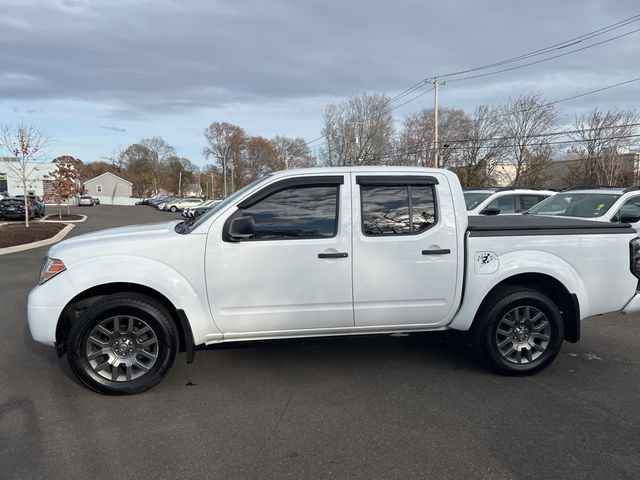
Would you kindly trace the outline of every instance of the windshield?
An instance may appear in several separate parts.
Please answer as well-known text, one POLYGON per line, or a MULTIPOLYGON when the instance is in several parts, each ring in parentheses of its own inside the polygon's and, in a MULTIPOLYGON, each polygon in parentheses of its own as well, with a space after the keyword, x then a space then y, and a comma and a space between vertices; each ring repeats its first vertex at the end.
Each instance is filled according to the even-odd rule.
POLYGON ((560 193, 543 201, 526 212, 527 214, 576 217, 589 218, 596 218, 601 216, 608 211, 615 202, 622 195, 618 194, 567 193, 560 193))
POLYGON ((192 231, 213 215, 226 208, 233 203, 246 192, 258 184, 270 177, 268 176, 257 180, 245 186, 217 204, 195 219, 186 220, 176 225, 176 231, 179 233, 188 233, 192 231))
POLYGON ((475 208, 483 201, 487 198, 492 195, 492 192, 464 192, 464 196, 467 210, 471 210, 475 208))

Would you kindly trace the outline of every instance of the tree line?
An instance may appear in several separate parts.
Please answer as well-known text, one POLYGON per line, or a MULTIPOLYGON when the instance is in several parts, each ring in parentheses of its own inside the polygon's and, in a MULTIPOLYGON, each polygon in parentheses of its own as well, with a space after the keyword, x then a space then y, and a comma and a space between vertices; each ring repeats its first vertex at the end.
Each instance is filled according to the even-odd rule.
MULTIPOLYGON (((209 198, 224 197, 245 185, 274 171, 292 168, 319 166, 378 165, 437 166, 455 171, 464 187, 499 185, 542 187, 553 181, 555 186, 598 185, 623 185, 638 181, 636 172, 622 161, 621 148, 637 144, 640 117, 636 110, 615 108, 604 111, 597 108, 568 120, 562 116, 555 104, 534 93, 524 93, 501 104, 479 106, 470 112, 454 108, 440 108, 439 113, 439 140, 435 142, 434 109, 427 108, 396 121, 391 98, 381 94, 363 94, 326 106, 322 119, 322 141, 313 154, 306 139, 279 135, 270 139, 249 135, 242 127, 226 122, 213 122, 203 130, 203 155, 207 162, 202 168, 177 153, 176 149, 161 137, 144 138, 99 161, 85 163, 69 155, 57 157, 56 162, 74 166, 59 175, 67 180, 57 179, 61 192, 74 190, 70 184, 82 182, 106 172, 111 172, 133 182, 133 196, 142 197, 161 192, 183 194, 187 188, 196 185, 196 193, 209 198), (554 178, 553 165, 560 156, 572 158, 561 178, 554 178)), ((2 130, 2 147, 24 163, 42 153, 42 132, 33 126, 20 124, 13 129, 6 125, 2 130), (20 151, 20 136, 26 132, 34 137, 37 155, 28 150, 20 151)))
POLYGON ((539 95, 526 93, 496 106, 481 106, 470 112, 452 108, 440 108, 439 113, 439 140, 435 142, 434 109, 426 109, 407 116, 396 126, 392 113, 391 99, 382 95, 360 95, 338 104, 328 106, 324 112, 322 133, 325 140, 319 159, 325 165, 386 165, 437 166, 455 171, 464 187, 497 185, 542 187, 550 181, 559 186, 594 185, 621 185, 633 181, 632 173, 622 161, 621 153, 625 147, 637 144, 640 118, 637 111, 616 108, 606 111, 596 108, 589 112, 576 115, 572 121, 564 121, 556 106, 539 95), (552 162, 562 156, 573 160, 562 178, 552 178, 552 162))

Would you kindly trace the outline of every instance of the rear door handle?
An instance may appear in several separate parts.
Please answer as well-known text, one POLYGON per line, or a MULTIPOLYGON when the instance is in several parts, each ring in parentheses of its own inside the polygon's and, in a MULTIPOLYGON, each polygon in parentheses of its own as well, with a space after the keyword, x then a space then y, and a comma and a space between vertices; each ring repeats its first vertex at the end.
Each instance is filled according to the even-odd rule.
POLYGON ((318 254, 318 258, 322 259, 331 258, 344 258, 348 257, 348 253, 344 252, 339 252, 335 253, 320 253, 318 254))
POLYGON ((422 250, 422 255, 439 255, 450 254, 452 250, 448 249, 433 249, 431 250, 422 250))

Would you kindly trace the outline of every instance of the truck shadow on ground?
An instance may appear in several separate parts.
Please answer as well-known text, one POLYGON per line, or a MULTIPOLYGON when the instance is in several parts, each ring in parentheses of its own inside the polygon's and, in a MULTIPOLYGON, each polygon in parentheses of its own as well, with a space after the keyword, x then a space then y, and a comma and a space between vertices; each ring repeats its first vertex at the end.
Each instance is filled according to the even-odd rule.
MULTIPOLYGON (((355 336, 345 337, 329 337, 241 342, 233 342, 199 348, 194 363, 208 369, 218 362, 236 360, 247 366, 252 363, 257 369, 269 365, 274 366, 280 364, 315 370, 320 368, 329 370, 351 368, 358 370, 363 368, 368 369, 416 367, 427 367, 431 369, 464 370, 483 370, 475 356, 466 332, 445 331, 407 334, 355 336)), ((177 361, 185 360, 179 356, 177 361)))

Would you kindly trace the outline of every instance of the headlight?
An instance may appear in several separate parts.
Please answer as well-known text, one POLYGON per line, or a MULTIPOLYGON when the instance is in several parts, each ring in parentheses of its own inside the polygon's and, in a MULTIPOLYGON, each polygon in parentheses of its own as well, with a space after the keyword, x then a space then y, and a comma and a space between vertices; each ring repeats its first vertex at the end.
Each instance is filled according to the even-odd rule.
POLYGON ((55 276, 60 273, 66 270, 66 267, 62 261, 58 259, 54 259, 46 257, 43 263, 40 275, 39 284, 41 285, 55 276))

